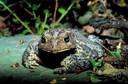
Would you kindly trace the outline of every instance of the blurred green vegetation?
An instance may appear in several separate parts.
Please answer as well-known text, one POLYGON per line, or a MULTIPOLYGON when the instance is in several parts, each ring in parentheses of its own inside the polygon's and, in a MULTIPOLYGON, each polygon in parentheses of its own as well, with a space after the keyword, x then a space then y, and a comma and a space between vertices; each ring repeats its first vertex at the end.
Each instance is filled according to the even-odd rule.
MULTIPOLYGON (((63 6, 64 5, 60 5, 58 8, 58 4, 63 3, 63 1, 53 0, 55 1, 49 0, 43 0, 45 1, 38 0, 35 2, 36 1, 26 0, 14 1, 2 0, 4 1, 0 1, 0 6, 2 10, 3 13, 4 11, 7 15, 8 11, 10 15, 9 23, 11 24, 23 26, 22 27, 20 31, 22 31, 19 33, 23 34, 32 33, 41 34, 46 30, 50 28, 54 28, 59 25, 62 20, 72 8, 75 2, 76 1, 71 1, 67 2, 68 4, 67 6, 65 2, 65 5, 63 6)), ((13 31, 15 32, 13 33, 16 33, 17 29, 13 31)))
POLYGON ((125 12, 127 13, 123 14, 127 16, 128 13, 127 12, 128 8, 127 7, 128 1, 126 0, 116 0, 118 1, 113 0, 109 1, 111 0, 38 0, 34 1, 30 0, 0 0, 0 16, 4 17, 5 19, 4 23, 6 23, 9 33, 10 31, 12 35, 19 34, 24 34, 22 35, 31 34, 41 34, 46 30, 52 28, 61 27, 59 26, 66 28, 66 27, 62 25, 65 24, 65 23, 69 25, 69 27, 81 27, 86 24, 88 24, 89 20, 92 18, 99 17, 106 18, 110 18, 114 16, 119 16, 123 13, 125 12), (119 12, 118 10, 115 10, 119 8, 119 12))

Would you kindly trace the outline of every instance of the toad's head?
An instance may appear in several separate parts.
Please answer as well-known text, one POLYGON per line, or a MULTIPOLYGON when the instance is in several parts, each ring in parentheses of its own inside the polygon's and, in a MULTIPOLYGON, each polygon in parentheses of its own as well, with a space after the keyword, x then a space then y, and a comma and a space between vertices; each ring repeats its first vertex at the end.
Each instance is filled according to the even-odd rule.
POLYGON ((61 29, 57 28, 59 29, 54 29, 48 30, 43 34, 41 39, 38 45, 39 49, 40 49, 47 52, 54 53, 54 54, 67 51, 75 48, 76 46, 75 47, 74 35, 72 31, 69 30, 71 29, 61 29))

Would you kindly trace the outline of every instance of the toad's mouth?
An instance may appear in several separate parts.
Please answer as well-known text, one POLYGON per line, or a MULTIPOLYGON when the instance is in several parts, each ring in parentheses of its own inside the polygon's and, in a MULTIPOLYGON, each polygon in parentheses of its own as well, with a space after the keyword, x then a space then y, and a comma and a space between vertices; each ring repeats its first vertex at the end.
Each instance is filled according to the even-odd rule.
POLYGON ((76 48, 72 48, 72 49, 66 51, 55 53, 47 52, 43 50, 39 49, 39 57, 42 62, 42 65, 49 68, 56 68, 62 66, 60 64, 62 60, 68 56, 70 56, 72 54, 76 53, 76 48))

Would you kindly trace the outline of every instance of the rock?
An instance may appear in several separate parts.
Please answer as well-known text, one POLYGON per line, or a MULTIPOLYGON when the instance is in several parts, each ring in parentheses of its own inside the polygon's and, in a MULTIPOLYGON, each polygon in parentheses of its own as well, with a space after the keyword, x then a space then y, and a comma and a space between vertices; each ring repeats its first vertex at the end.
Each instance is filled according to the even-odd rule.
POLYGON ((90 18, 92 18, 92 14, 93 15, 91 11, 86 12, 82 17, 81 15, 78 19, 78 22, 82 25, 83 25, 89 22, 90 18))
POLYGON ((94 27, 93 27, 89 25, 85 26, 83 26, 83 31, 91 34, 92 33, 96 32, 95 31, 94 27))

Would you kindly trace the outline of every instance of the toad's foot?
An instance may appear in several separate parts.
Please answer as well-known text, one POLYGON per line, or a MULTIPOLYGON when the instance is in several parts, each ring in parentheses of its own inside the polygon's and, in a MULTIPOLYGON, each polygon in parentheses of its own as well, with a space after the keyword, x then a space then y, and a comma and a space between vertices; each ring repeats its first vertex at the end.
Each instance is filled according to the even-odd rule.
POLYGON ((54 74, 60 74, 69 73, 69 72, 65 67, 62 67, 54 69, 54 74))
POLYGON ((28 68, 32 69, 36 68, 39 64, 34 60, 27 60, 24 64, 25 67, 28 68))
POLYGON ((119 71, 114 73, 109 77, 113 78, 111 79, 118 82, 128 83, 128 71, 123 70, 119 70, 119 71))
POLYGON ((37 67, 38 65, 39 67, 39 63, 40 61, 36 54, 33 52, 31 52, 27 55, 29 56, 24 57, 23 60, 23 65, 27 68, 33 69, 37 67))
POLYGON ((59 74, 67 73, 65 74, 70 73, 79 73, 86 70, 91 69, 91 65, 89 60, 83 57, 83 56, 79 54, 77 55, 73 55, 69 56, 62 60, 64 61, 61 62, 61 66, 63 66, 64 67, 56 68, 54 71, 54 73, 59 74))

